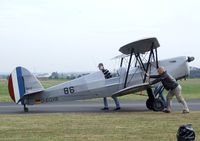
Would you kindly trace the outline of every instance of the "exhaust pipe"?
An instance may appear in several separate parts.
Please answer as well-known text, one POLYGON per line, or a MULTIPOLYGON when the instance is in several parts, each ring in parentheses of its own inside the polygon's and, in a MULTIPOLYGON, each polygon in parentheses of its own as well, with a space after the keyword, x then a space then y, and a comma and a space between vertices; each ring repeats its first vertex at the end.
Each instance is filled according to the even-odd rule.
POLYGON ((188 57, 187 62, 191 62, 195 60, 195 58, 193 57, 188 57))

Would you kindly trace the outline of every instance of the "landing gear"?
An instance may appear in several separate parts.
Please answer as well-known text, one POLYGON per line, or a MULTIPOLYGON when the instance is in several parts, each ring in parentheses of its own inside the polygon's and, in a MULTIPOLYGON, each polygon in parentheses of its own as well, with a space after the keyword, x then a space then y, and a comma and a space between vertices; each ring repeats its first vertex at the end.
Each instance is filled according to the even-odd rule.
POLYGON ((25 104, 24 105, 24 112, 27 113, 29 111, 25 104))
POLYGON ((155 98, 153 92, 151 88, 148 88, 147 91, 148 97, 149 97, 146 102, 146 106, 149 110, 153 110, 153 105, 155 98))
POLYGON ((163 95, 163 93, 164 89, 162 85, 160 85, 156 87, 155 88, 153 92, 151 88, 149 88, 147 89, 148 97, 149 97, 146 102, 146 106, 149 110, 158 111, 163 111, 165 107, 166 104, 165 99, 163 95))
POLYGON ((163 111, 165 107, 164 102, 160 99, 155 99, 153 103, 153 111, 163 111))
POLYGON ((146 102, 146 106, 149 110, 158 111, 163 111, 165 107, 165 105, 163 101, 164 100, 158 99, 153 99, 155 100, 149 99, 148 98, 146 102))
POLYGON ((146 102, 146 106, 149 110, 153 110, 153 104, 154 100, 153 100, 149 98, 148 98, 146 102))

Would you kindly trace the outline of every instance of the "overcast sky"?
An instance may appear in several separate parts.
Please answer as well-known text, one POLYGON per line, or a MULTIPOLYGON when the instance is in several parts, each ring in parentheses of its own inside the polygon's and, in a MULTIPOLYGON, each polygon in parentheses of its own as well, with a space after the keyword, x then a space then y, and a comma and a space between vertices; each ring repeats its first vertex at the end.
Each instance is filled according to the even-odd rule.
POLYGON ((60 72, 83 71, 93 71, 97 69, 97 64, 100 62, 106 63, 107 68, 112 69, 113 65, 110 65, 110 59, 115 56, 121 54, 118 50, 121 46, 139 39, 150 37, 157 37, 161 46, 158 50, 160 59, 162 59, 179 56, 193 56, 197 59, 190 65, 200 67, 200 15, 200 0, 0 0, 0 72, 11 72, 17 66, 23 66, 33 72, 49 72, 56 71, 60 72))

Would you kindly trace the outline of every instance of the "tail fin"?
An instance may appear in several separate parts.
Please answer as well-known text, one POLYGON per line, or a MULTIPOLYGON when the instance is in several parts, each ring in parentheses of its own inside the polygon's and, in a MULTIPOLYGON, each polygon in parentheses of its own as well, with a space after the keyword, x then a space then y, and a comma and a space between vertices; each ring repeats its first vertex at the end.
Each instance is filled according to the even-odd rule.
POLYGON ((10 74, 8 82, 8 87, 10 96, 13 101, 18 104, 24 104, 24 96, 27 95, 28 95, 43 91, 44 89, 43 87, 37 78, 26 69, 22 67, 16 67, 13 72, 10 74))

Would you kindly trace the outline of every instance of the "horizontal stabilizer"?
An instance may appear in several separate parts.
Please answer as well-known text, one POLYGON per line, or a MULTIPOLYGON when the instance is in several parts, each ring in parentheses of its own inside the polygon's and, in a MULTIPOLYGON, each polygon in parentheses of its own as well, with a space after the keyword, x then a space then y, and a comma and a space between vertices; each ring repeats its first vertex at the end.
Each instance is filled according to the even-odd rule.
POLYGON ((135 85, 125 88, 113 94, 112 96, 116 97, 125 95, 137 92, 145 90, 149 87, 150 87, 149 83, 142 83, 144 84, 135 85))

